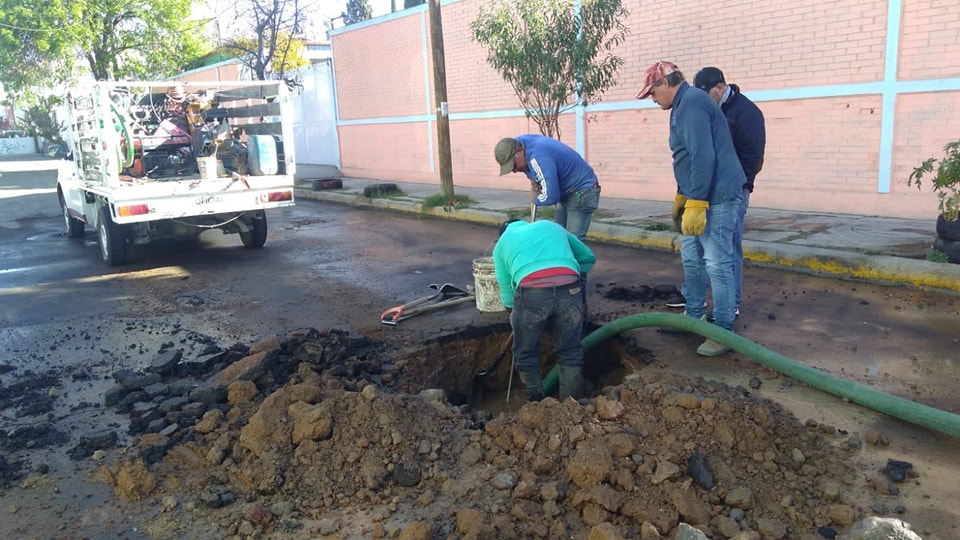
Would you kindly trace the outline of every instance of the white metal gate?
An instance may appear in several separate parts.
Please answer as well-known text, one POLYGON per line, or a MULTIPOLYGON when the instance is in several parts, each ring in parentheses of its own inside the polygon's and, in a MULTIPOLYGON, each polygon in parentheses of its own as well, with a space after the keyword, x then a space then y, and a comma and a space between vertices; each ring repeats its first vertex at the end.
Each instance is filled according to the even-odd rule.
POLYGON ((336 109, 332 65, 329 61, 323 61, 299 70, 303 87, 301 92, 294 97, 294 136, 297 163, 325 165, 340 167, 340 158, 336 124, 336 109))

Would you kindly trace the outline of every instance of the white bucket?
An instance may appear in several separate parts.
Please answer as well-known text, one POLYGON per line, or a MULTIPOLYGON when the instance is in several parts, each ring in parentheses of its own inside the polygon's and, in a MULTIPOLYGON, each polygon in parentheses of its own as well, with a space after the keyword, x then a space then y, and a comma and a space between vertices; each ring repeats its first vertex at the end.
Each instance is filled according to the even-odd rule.
POLYGON ((481 257, 473 260, 473 271, 475 283, 475 292, 477 309, 482 312, 502 312, 506 309, 502 303, 499 284, 496 278, 494 266, 493 257, 481 257))
POLYGON ((218 175, 217 158, 213 155, 208 157, 198 157, 197 159, 199 174, 202 180, 215 180, 218 175))

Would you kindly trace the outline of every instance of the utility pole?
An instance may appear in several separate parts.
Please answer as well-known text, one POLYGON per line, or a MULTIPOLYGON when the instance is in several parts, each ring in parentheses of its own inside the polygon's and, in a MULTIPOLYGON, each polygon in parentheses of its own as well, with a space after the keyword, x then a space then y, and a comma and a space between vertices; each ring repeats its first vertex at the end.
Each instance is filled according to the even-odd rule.
POLYGON ((452 159, 451 155, 446 81, 445 76, 445 63, 442 26, 440 0, 429 0, 429 23, 431 34, 434 80, 438 151, 439 157, 439 169, 441 181, 441 191, 444 196, 450 199, 455 198, 452 174, 452 159))

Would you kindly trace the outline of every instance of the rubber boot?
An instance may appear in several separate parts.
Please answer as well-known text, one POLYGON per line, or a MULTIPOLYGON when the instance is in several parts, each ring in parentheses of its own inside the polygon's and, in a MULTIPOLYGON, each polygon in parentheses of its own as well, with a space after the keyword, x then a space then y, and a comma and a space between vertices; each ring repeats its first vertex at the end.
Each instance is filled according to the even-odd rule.
POLYGON ((558 396, 560 401, 564 401, 571 396, 576 400, 582 398, 583 386, 583 379, 581 367, 561 366, 560 367, 558 385, 558 396))
POLYGON ((525 389, 528 401, 540 401, 545 397, 543 393, 541 377, 539 370, 535 371, 519 372, 520 377, 525 389))

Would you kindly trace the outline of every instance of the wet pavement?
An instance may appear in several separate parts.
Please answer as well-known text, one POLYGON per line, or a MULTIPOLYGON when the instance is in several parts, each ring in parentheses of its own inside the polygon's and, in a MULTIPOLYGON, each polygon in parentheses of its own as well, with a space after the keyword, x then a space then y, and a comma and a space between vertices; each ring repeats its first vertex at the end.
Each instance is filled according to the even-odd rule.
MULTIPOLYGON (((744 253, 747 264, 788 269, 822 276, 884 284, 904 285, 929 290, 960 293, 960 265, 928 261, 924 258, 932 249, 936 237, 935 220, 888 218, 884 217, 785 211, 751 207, 747 213, 744 238, 744 253)), ((504 182, 505 189, 500 190, 455 186, 456 195, 466 195, 473 201, 464 207, 439 207, 423 210, 423 199, 440 193, 439 185, 375 179, 343 177, 337 169, 329 166, 297 164, 297 197, 495 226, 508 217, 528 217, 527 197, 521 182, 504 182), (385 183, 396 184, 399 193, 371 198, 364 196, 364 187, 385 183), (325 179, 336 179, 343 187, 331 189, 317 189, 325 179)), ((670 217, 670 202, 621 199, 602 196, 587 241, 678 253, 681 237, 674 232, 670 217)), ((28 181, 4 186, 0 197, 19 197, 14 219, 39 217, 58 212, 45 199, 55 192, 55 185, 32 183, 28 181)), ((30 160, 28 170, 55 169, 61 162, 33 154, 29 156, 0 156, 0 162, 30 160)), ((0 173, 23 169, 26 164, 1 163, 0 173)))
MULTIPOLYGON (((782 268, 823 276, 885 284, 897 284, 932 290, 960 292, 960 265, 925 260, 936 238, 935 219, 928 220, 786 211, 750 207, 745 221, 744 254, 747 264, 782 268)), ((296 197, 395 211, 496 226, 508 217, 528 217, 526 192, 521 189, 486 189, 455 186, 456 194, 470 197, 472 202, 463 207, 422 208, 423 200, 440 193, 440 185, 376 179, 342 177, 337 169, 330 166, 298 164, 296 197), (368 185, 394 183, 400 192, 387 196, 365 197, 364 190, 368 185), (338 180, 342 187, 327 188, 323 182, 328 179, 338 180)), ((671 202, 620 199, 601 196, 600 209, 595 213, 587 241, 679 253, 680 236, 673 231, 670 215, 671 202)), ((505 186, 522 186, 522 182, 505 182, 505 186)))

